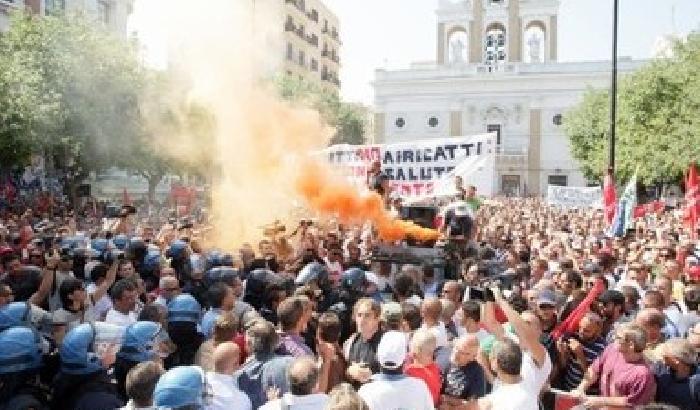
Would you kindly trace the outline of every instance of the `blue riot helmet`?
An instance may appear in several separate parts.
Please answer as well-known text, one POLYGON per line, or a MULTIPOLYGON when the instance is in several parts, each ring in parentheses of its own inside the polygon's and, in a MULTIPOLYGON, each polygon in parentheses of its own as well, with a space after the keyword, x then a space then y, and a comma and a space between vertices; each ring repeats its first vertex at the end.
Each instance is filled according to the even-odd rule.
POLYGON ((193 296, 189 294, 180 294, 171 300, 167 305, 168 313, 168 322, 184 322, 199 323, 201 314, 201 306, 193 296))
POLYGON ((278 275, 271 271, 266 269, 254 269, 248 276, 245 288, 244 301, 252 306, 256 309, 262 308, 265 296, 265 290, 269 284, 279 279, 278 275))
POLYGON ((108 246, 108 239, 97 238, 91 240, 91 248, 96 251, 100 253, 102 253, 107 250, 108 246))
POLYGON ((221 260, 223 255, 222 255, 221 251, 215 249, 208 252, 208 253, 206 257, 206 270, 208 271, 216 267, 222 266, 221 265, 221 260))
POLYGON ((143 267, 145 272, 153 273, 158 271, 160 267, 161 261, 161 252, 156 248, 154 249, 148 249, 143 261, 143 267))
POLYGON ((300 271, 295 280, 295 285, 305 285, 315 280, 319 285, 327 280, 329 275, 326 266, 315 261, 309 263, 300 271))
POLYGON ((134 362, 140 362, 152 360, 156 357, 157 338, 162 329, 161 325, 157 323, 148 321, 139 321, 128 326, 125 331, 122 345, 116 356, 134 362))
POLYGON ((95 329, 93 324, 87 323, 79 325, 68 332, 65 337, 59 351, 61 359, 61 370, 67 374, 81 375, 94 373, 102 369, 102 364, 99 356, 95 351, 95 329))
POLYGON ((236 281, 240 276, 239 271, 233 268, 229 267, 218 266, 211 269, 206 273, 206 282, 208 286, 210 286, 217 282, 221 282, 225 283, 230 286, 234 286, 236 281))
POLYGON ((233 267, 234 265, 234 258, 232 254, 228 253, 222 255, 220 261, 220 266, 229 267, 233 267))
POLYGON ((113 238, 112 242, 116 248, 122 251, 126 250, 129 243, 129 240, 126 234, 118 234, 113 238))
POLYGON ((0 308, 0 332, 11 327, 20 326, 31 326, 31 305, 27 302, 12 302, 0 308))
POLYGON ((366 280, 366 276, 365 272, 361 269, 357 268, 351 268, 342 273, 341 279, 341 283, 342 287, 348 290, 359 292, 364 292, 365 284, 366 280))
POLYGON ((81 324, 70 330, 66 335, 60 348, 59 352, 61 360, 61 371, 67 374, 78 375, 82 375, 91 374, 99 371, 103 368, 100 357, 96 350, 96 346, 101 343, 118 344, 122 341, 124 334, 124 328, 121 326, 100 322, 81 324))
POLYGON ((171 243, 166 253, 166 257, 170 258, 177 259, 184 257, 188 244, 184 241, 180 240, 176 240, 171 243))
POLYGON ((202 406, 206 404, 204 399, 206 391, 205 380, 205 376, 200 368, 196 366, 180 366, 171 369, 160 377, 155 387, 153 395, 153 404, 160 408, 177 408, 187 406, 202 406))
POLYGON ((143 239, 139 237, 134 237, 129 240, 126 250, 127 257, 135 261, 142 261, 145 256, 147 252, 147 246, 143 239))
POLYGON ((38 369, 42 364, 42 351, 41 340, 39 336, 33 329, 23 326, 17 326, 3 330, 0 334, 0 361, 0 374, 3 375, 38 369))

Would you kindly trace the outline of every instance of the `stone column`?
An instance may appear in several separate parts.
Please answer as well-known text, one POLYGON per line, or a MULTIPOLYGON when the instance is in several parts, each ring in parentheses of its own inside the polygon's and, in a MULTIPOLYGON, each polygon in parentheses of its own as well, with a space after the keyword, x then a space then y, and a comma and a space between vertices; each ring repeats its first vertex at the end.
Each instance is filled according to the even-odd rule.
POLYGON ((374 113, 374 143, 383 143, 385 140, 385 113, 374 113))
POLYGON ((510 0, 507 33, 508 44, 507 51, 508 52, 507 61, 512 62, 518 62, 522 61, 521 51, 522 47, 522 31, 521 20, 519 16, 519 0, 510 0))
POLYGON ((462 113, 459 111, 452 111, 450 114, 450 136, 462 136, 462 113))
POLYGON ((528 168, 527 177, 527 182, 528 194, 540 194, 540 175, 541 161, 540 163, 541 131, 542 128, 541 123, 542 114, 541 109, 530 109, 529 128, 530 133, 529 137, 527 168, 528 168))
POLYGON ((483 42, 484 32, 483 11, 482 0, 473 0, 473 20, 469 22, 469 57, 469 63, 483 63, 483 42))
POLYGON ((552 15, 554 16, 550 16, 549 29, 549 53, 550 61, 557 61, 557 45, 558 47, 557 40, 558 33, 557 20, 557 15, 552 15))
POLYGON ((446 38, 445 34, 445 23, 438 23, 437 34, 437 64, 445 64, 447 59, 445 53, 446 38))

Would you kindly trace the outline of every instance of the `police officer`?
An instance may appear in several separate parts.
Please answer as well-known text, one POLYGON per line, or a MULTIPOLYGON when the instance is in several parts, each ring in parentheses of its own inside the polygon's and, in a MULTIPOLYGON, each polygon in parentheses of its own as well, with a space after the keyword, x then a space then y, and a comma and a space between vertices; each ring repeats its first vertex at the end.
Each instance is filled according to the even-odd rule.
POLYGON ((117 353, 114 367, 114 371, 118 386, 118 391, 120 396, 123 401, 127 401, 126 389, 125 385, 127 373, 140 362, 149 361, 159 359, 158 352, 158 338, 162 331, 162 326, 158 323, 147 321, 140 321, 130 325, 126 328, 123 341, 119 351, 117 353))
POLYGON ((335 297, 338 301, 328 309, 334 312, 338 315, 342 327, 340 340, 342 344, 354 331, 354 327, 352 319, 352 311, 354 306, 357 301, 364 296, 366 285, 366 276, 364 271, 358 268, 352 268, 345 271, 341 277, 341 285, 335 297))
POLYGON ((40 337, 35 330, 24 326, 16 326, 3 330, 0 334, 0 379, 0 409, 30 408, 41 409, 48 407, 50 396, 50 390, 39 381, 39 371, 42 365, 42 350, 40 337))
POLYGON ((168 357, 166 361, 166 367, 170 367, 184 365, 190 365, 194 363, 194 358, 197 351, 204 340, 203 336, 198 329, 202 314, 202 310, 201 306, 193 296, 188 294, 180 294, 168 303, 168 333, 177 347, 177 351, 168 357))
POLYGON ((123 405, 119 399, 116 387, 108 375, 106 369, 110 367, 114 359, 113 355, 108 352, 101 355, 96 351, 97 329, 95 324, 87 323, 77 326, 67 333, 60 348, 61 368, 54 385, 53 409, 73 409, 77 410, 118 408, 123 405))
POLYGON ((207 405, 212 400, 207 393, 206 384, 206 376, 198 366, 179 366, 170 370, 160 377, 156 385, 153 396, 153 404, 159 408, 170 408, 175 409, 187 406, 194 408, 201 408, 207 405))

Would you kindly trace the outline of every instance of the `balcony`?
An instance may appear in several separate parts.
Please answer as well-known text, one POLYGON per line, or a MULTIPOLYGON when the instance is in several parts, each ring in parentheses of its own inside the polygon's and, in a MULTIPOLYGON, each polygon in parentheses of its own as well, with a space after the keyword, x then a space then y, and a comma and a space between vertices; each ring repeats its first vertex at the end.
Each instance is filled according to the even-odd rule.
POLYGON ((308 43, 314 46, 318 47, 319 42, 318 41, 318 37, 314 34, 311 35, 306 38, 308 39, 306 39, 308 43))
POLYGON ((329 57, 330 55, 329 51, 326 49, 324 49, 321 54, 322 57, 329 57))
POLYGON ((319 19, 318 11, 314 9, 311 12, 307 13, 307 17, 311 20, 317 23, 318 23, 319 19))

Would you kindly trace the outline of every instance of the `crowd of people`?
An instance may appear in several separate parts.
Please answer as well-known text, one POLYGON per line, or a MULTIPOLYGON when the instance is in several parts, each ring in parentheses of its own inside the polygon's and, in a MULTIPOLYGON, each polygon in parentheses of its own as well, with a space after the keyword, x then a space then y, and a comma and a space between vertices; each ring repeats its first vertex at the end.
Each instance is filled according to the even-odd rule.
POLYGON ((236 251, 205 247, 208 221, 203 217, 186 221, 154 220, 126 210, 112 221, 100 221, 100 215, 58 215, 25 207, 6 207, 0 215, 0 409, 345 409, 480 409, 627 408, 700 409, 700 245, 682 220, 682 209, 672 208, 643 216, 624 238, 610 238, 601 210, 553 208, 535 198, 476 199, 473 189, 464 189, 462 201, 472 210, 464 252, 454 276, 429 263, 408 265, 371 259, 372 248, 382 242, 370 224, 355 226, 320 220, 302 220, 293 238, 274 226, 256 246, 245 244, 236 251))

